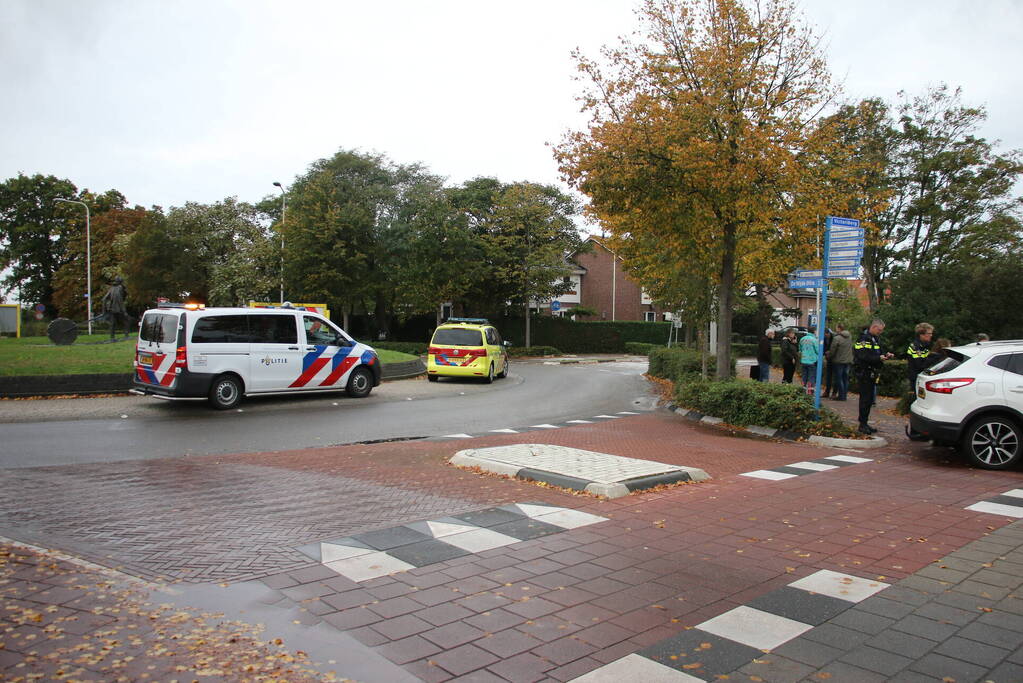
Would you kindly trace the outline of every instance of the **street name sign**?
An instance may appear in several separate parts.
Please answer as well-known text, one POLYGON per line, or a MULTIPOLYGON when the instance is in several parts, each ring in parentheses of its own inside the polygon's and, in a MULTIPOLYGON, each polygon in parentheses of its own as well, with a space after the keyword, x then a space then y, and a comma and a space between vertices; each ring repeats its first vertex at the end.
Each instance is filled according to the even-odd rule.
POLYGON ((788 282, 788 287, 791 289, 820 289, 824 287, 825 279, 820 277, 805 277, 803 278, 790 278, 788 282))

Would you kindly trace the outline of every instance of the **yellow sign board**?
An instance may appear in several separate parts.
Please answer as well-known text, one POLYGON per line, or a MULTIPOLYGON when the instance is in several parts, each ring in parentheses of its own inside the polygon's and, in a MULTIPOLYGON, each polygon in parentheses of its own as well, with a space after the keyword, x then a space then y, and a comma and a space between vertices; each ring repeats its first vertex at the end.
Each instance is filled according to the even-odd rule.
MULTIPOLYGON (((317 313, 329 319, 330 319, 330 312, 325 303, 299 303, 285 302, 292 309, 303 310, 317 313)), ((279 303, 249 301, 248 307, 255 308, 284 308, 285 306, 279 303)))

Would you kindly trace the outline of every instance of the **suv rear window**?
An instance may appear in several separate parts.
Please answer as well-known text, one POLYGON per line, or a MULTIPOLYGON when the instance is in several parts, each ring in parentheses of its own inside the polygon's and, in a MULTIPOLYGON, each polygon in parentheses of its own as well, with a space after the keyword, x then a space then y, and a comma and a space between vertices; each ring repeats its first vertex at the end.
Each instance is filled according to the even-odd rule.
POLYGON ((946 358, 930 368, 925 370, 923 374, 931 376, 948 372, 955 369, 968 360, 971 357, 950 349, 945 349, 944 352, 946 358))
POLYGON ((436 345, 463 346, 481 346, 483 337, 479 330, 459 328, 443 328, 436 331, 433 338, 432 343, 436 345))
POLYGON ((177 339, 178 316, 173 314, 157 313, 149 313, 144 316, 140 329, 140 340, 156 343, 176 343, 177 339))

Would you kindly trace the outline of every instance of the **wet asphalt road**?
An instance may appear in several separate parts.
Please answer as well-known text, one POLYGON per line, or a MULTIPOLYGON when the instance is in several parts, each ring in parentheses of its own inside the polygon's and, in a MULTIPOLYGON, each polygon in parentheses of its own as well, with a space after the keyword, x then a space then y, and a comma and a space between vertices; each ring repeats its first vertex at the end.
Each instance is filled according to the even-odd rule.
POLYGON ((432 384, 424 378, 383 383, 366 399, 352 399, 343 394, 254 398, 244 401, 238 409, 224 412, 210 409, 205 402, 168 402, 141 396, 0 402, 0 467, 5 468, 156 458, 169 456, 283 450, 389 439, 406 439, 531 425, 653 406, 653 399, 643 374, 646 362, 615 362, 594 364, 552 365, 539 362, 514 362, 509 377, 487 385, 468 380, 445 379, 432 384))

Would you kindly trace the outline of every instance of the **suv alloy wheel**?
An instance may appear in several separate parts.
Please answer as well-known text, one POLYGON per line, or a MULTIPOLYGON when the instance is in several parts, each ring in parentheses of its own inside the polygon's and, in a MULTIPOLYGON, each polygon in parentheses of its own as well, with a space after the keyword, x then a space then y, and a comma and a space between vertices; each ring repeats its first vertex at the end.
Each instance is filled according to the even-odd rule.
POLYGON ((977 467, 996 470, 1008 469, 1016 465, 1023 455, 1023 432, 1013 420, 1002 416, 989 416, 982 418, 971 425, 964 435, 962 441, 963 454, 977 467))

